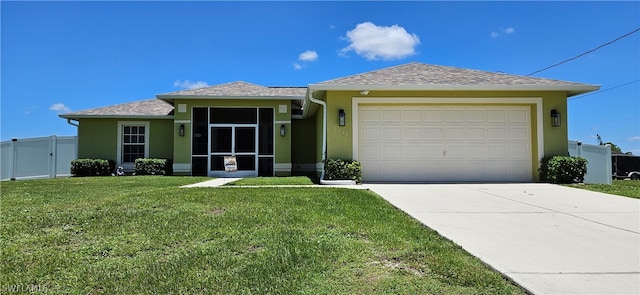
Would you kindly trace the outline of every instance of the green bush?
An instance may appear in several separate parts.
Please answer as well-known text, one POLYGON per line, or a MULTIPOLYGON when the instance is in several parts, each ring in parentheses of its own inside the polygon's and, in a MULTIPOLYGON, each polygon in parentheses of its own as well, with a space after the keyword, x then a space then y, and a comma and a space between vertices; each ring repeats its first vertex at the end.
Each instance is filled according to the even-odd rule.
POLYGON ((135 175, 166 175, 170 174, 170 161, 166 159, 141 158, 135 160, 135 175))
POLYGON ((347 161, 339 159, 329 159, 325 161, 325 180, 353 180, 357 183, 362 183, 362 167, 360 162, 356 161, 347 161))
POLYGON ((111 160, 97 159, 91 159, 85 158, 71 161, 71 174, 78 177, 85 176, 109 176, 115 168, 115 162, 111 160))
POLYGON ((555 156, 543 159, 540 171, 540 175, 541 179, 549 181, 552 183, 566 184, 573 183, 581 183, 584 181, 584 177, 587 171, 587 160, 581 157, 559 156, 555 156))

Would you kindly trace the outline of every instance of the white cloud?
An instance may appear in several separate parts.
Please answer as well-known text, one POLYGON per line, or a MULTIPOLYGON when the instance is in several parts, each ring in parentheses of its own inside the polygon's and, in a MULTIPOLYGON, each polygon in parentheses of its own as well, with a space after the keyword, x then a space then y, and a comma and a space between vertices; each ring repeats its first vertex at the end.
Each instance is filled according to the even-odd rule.
POLYGON ((192 89, 204 87, 209 86, 207 82, 199 81, 195 81, 193 82, 189 80, 179 81, 181 80, 176 80, 172 86, 177 87, 185 89, 192 89))
POLYGON ((633 136, 628 139, 628 140, 633 142, 634 141, 640 141, 640 136, 633 136))
POLYGON ((503 35, 509 35, 515 33, 515 29, 512 27, 505 28, 507 29, 501 28, 500 30, 491 32, 490 37, 494 39, 499 37, 503 35))
POLYGON ((303 69, 305 64, 309 62, 313 62, 317 60, 319 56, 316 51, 312 50, 307 50, 298 55, 298 60, 302 63, 294 63, 293 65, 295 70, 299 70, 303 69))
POLYGON ((315 61, 317 60, 319 56, 318 55, 315 51, 309 50, 307 50, 299 55, 299 60, 302 61, 306 61, 310 62, 315 61))
POLYGON ((54 111, 60 113, 70 112, 71 110, 70 108, 66 106, 62 103, 55 103, 49 107, 49 110, 54 111))
POLYGON ((350 43, 350 45, 342 49, 340 53, 345 54, 350 51, 355 51, 355 53, 366 58, 368 60, 376 60, 380 59, 387 60, 400 59, 416 54, 415 47, 421 43, 417 35, 408 33, 404 28, 397 25, 389 26, 378 26, 370 22, 365 22, 357 25, 354 29, 347 32, 347 39, 350 43))

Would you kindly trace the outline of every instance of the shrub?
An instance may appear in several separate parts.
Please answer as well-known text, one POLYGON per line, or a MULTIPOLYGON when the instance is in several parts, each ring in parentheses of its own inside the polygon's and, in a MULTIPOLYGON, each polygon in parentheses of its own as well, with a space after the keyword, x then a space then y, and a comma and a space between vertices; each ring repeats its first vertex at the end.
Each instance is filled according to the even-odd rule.
POLYGON ((111 160, 97 159, 89 159, 85 158, 71 161, 71 174, 78 177, 85 176, 109 176, 115 168, 115 162, 111 160))
POLYGON ((584 181, 584 177, 587 171, 587 160, 581 157, 559 156, 554 156, 552 157, 543 159, 540 171, 541 179, 547 180, 553 183, 565 184, 572 183, 581 183, 584 181))
POLYGON ((339 159, 329 159, 325 161, 325 180, 353 180, 357 183, 362 183, 362 167, 360 162, 356 161, 347 161, 339 159))
POLYGON ((135 175, 165 175, 170 174, 170 161, 166 159, 155 159, 141 158, 135 160, 135 175))

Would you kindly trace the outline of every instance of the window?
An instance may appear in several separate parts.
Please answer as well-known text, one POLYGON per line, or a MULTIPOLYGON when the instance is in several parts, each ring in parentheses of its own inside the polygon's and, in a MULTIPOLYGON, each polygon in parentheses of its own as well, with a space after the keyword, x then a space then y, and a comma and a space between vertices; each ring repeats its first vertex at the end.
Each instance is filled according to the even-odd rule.
POLYGON ((118 164, 130 163, 134 163, 137 158, 148 158, 149 126, 149 122, 119 122, 118 137, 118 164))

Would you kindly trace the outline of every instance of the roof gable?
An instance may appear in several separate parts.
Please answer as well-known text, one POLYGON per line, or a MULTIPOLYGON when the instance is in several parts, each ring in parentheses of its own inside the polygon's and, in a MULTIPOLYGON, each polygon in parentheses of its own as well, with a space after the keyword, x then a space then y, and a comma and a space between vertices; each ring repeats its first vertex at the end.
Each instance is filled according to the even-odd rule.
POLYGON ((231 98, 244 97, 258 98, 261 97, 294 97, 301 98, 305 96, 306 92, 306 87, 267 87, 242 81, 236 81, 212 86, 167 93, 157 95, 158 98, 163 99, 171 99, 183 97, 191 98, 195 97, 210 98, 216 98, 233 97, 231 98))
POLYGON ((352 90, 380 90, 385 89, 394 90, 398 89, 415 90, 564 90, 573 95, 590 91, 597 90, 598 86, 580 83, 549 79, 490 72, 484 71, 412 62, 405 64, 331 80, 309 85, 310 89, 326 90, 337 89, 352 90))

